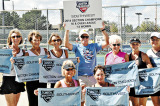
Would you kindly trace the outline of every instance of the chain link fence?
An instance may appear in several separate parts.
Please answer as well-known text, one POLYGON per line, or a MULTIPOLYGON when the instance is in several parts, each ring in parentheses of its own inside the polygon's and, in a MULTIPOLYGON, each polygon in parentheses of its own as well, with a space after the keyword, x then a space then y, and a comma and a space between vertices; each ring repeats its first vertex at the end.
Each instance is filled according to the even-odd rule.
MULTIPOLYGON (((138 37, 144 45, 149 45, 149 41, 150 35, 153 32, 159 32, 160 30, 160 24, 159 20, 160 14, 160 4, 157 4, 153 5, 144 5, 122 6, 106 6, 102 7, 103 19, 104 20, 106 25, 106 29, 109 35, 116 34, 121 36, 123 41, 123 45, 128 45, 129 43, 130 38, 134 36, 138 37)), ((41 43, 41 46, 43 46, 49 49, 50 49, 47 42, 50 35, 54 32, 54 33, 58 33, 63 39, 64 35, 64 30, 62 26, 63 22, 63 10, 61 9, 47 9, 39 10, 35 8, 36 9, 28 10, 24 10, 4 11, 0 11, 0 48, 7 44, 6 43, 9 31, 14 28, 18 28, 21 32, 23 37, 23 39, 27 37, 30 31, 34 30, 38 30, 43 37, 43 39, 41 43)), ((101 41, 102 32, 98 29, 90 29, 89 32, 91 36, 90 39, 91 41, 95 40, 95 42, 97 42, 101 41)), ((76 42, 76 38, 78 38, 78 31, 70 31, 70 42, 74 43, 76 42)), ((26 43, 29 49, 31 46, 29 42, 26 43)), ((147 46, 144 47, 144 48, 148 49, 147 46)))

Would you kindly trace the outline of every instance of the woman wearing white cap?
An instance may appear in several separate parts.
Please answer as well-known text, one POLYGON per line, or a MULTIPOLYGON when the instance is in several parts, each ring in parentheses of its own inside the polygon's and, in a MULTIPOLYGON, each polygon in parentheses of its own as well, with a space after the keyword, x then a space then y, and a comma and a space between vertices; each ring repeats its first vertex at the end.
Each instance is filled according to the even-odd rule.
MULTIPOLYGON (((130 44, 131 49, 132 47, 132 52, 129 56, 129 61, 136 60, 136 63, 138 67, 138 69, 147 68, 152 68, 152 65, 149 58, 146 53, 144 53, 139 50, 139 48, 141 45, 141 43, 139 39, 135 37, 133 37, 132 39, 131 37, 130 44)), ((133 106, 146 106, 147 98, 150 96, 148 95, 135 95, 135 91, 134 88, 131 88, 129 95, 133 106)))
MULTIPOLYGON (((156 32, 152 33, 150 38, 150 42, 152 46, 152 48, 147 51, 147 55, 150 57, 151 57, 155 58, 160 57, 160 33, 156 32)), ((160 106, 160 91, 158 91, 158 92, 152 95, 151 96, 152 101, 154 105, 155 106, 160 106)))

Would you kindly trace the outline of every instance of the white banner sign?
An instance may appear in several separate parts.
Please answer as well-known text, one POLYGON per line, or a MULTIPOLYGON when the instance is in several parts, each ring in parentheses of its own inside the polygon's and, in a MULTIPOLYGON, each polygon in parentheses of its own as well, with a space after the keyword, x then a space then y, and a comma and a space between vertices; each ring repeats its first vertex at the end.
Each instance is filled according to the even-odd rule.
POLYGON ((73 29, 82 29, 97 28, 101 28, 102 26, 102 0, 75 0, 73 1, 65 1, 63 2, 64 12, 64 21, 66 24, 65 30, 66 29, 70 30, 73 29))

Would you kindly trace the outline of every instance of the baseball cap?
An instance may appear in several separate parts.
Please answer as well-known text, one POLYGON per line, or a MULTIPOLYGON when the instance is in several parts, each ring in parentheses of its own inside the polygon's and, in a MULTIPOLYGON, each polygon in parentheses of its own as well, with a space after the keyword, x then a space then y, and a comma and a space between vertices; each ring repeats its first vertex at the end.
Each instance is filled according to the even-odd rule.
POLYGON ((133 43, 141 43, 139 39, 135 37, 133 37, 132 39, 131 37, 130 44, 133 43))
POLYGON ((89 37, 89 34, 86 29, 82 29, 79 33, 79 37, 80 37, 84 34, 87 34, 89 37))
POLYGON ((155 37, 160 38, 160 33, 156 32, 153 32, 150 37, 151 38, 155 36, 155 37))
POLYGON ((65 70, 70 69, 72 69, 70 68, 75 69, 75 66, 73 64, 67 63, 69 64, 65 64, 63 68, 63 69, 67 69, 65 70))

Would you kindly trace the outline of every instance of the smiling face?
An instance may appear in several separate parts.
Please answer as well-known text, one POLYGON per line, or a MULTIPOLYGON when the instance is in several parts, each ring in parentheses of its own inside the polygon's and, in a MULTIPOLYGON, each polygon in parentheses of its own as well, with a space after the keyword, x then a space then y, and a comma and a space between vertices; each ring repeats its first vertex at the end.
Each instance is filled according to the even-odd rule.
POLYGON ((116 41, 110 44, 110 48, 112 49, 112 52, 117 53, 119 52, 120 48, 120 42, 118 41, 116 41))
POLYGON ((134 42, 135 43, 131 43, 130 46, 134 52, 135 51, 139 50, 139 47, 142 45, 140 43, 134 42))
POLYGON ((152 37, 151 37, 150 41, 153 48, 155 48, 160 47, 160 39, 154 36, 152 37))
POLYGON ((88 34, 83 34, 83 36, 82 34, 80 38, 79 38, 81 42, 84 46, 87 46, 89 41, 89 37, 88 34))
POLYGON ((11 38, 11 40, 12 44, 19 45, 22 39, 21 35, 19 35, 16 33, 12 33, 11 38))
POLYGON ((61 39, 59 37, 53 36, 51 40, 51 45, 56 47, 57 45, 59 47, 61 44, 61 39))
POLYGON ((98 83, 104 82, 105 80, 105 75, 103 70, 101 69, 97 69, 96 73, 95 73, 94 77, 98 83))
POLYGON ((33 47, 39 47, 41 39, 39 38, 41 37, 37 37, 33 36, 32 39, 31 43, 33 47))
POLYGON ((69 69, 64 69, 64 73, 65 77, 71 77, 72 78, 75 74, 75 69, 71 68, 69 69))

